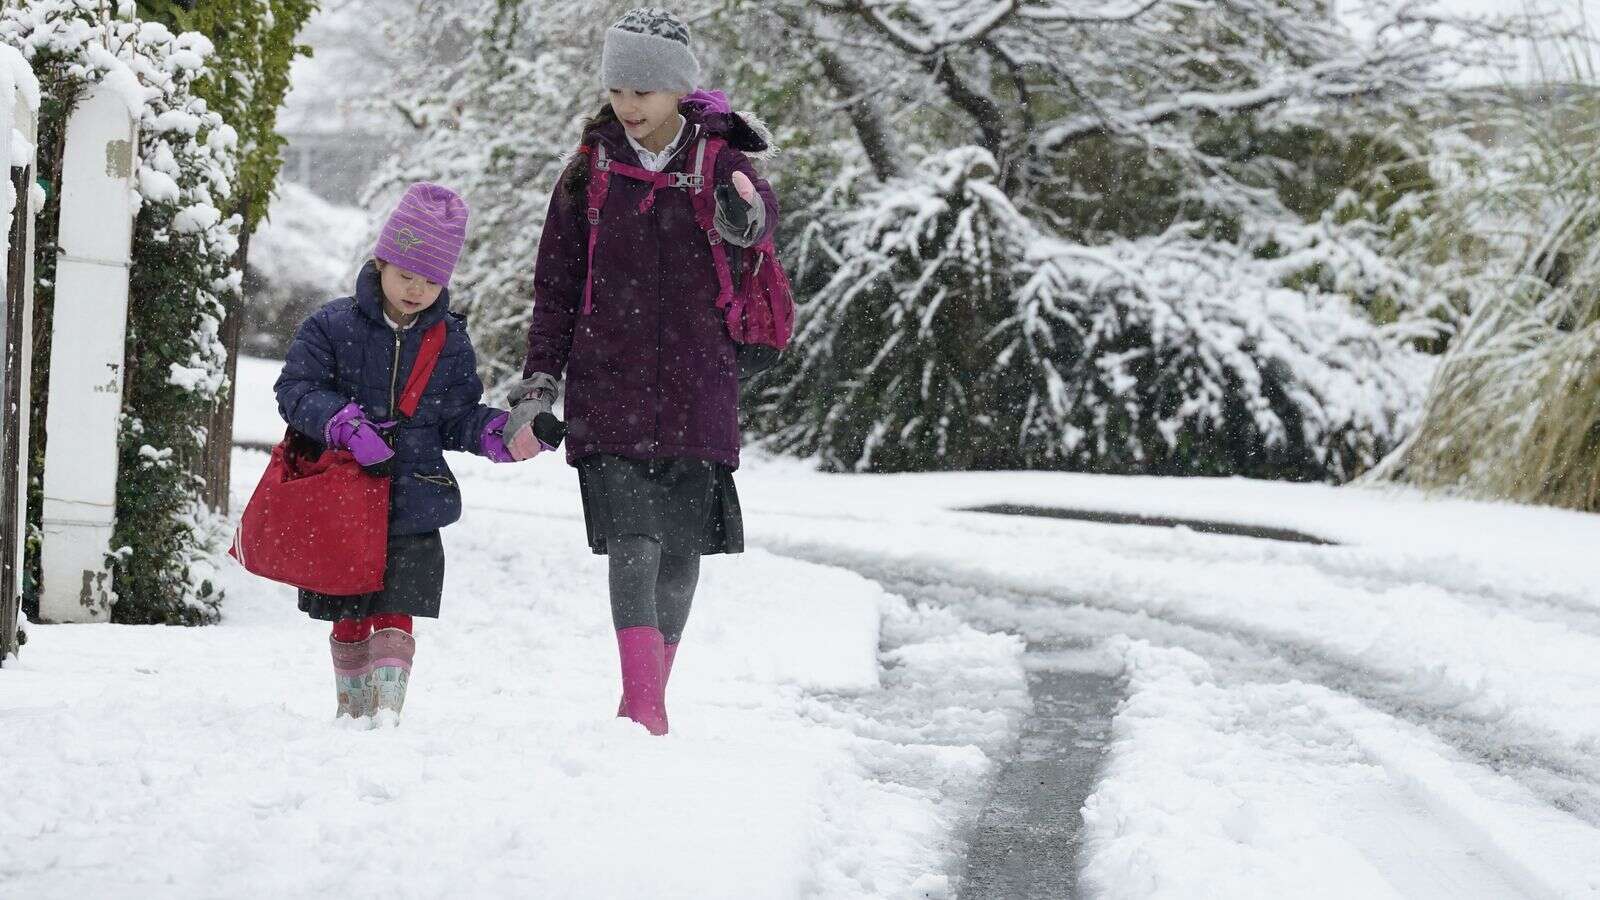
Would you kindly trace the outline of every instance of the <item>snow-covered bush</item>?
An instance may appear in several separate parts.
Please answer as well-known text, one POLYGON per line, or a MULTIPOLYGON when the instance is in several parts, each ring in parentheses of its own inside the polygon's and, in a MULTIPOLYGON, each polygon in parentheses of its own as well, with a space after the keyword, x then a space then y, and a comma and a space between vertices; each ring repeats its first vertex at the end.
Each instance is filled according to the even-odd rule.
MULTIPOLYGON (((205 421, 224 383, 225 349, 219 337, 224 297, 240 289, 235 265, 238 219, 222 213, 236 170, 236 133, 192 93, 213 47, 205 37, 130 17, 132 3, 120 4, 119 17, 92 0, 42 0, 0 11, 0 41, 22 50, 38 74, 43 88, 40 128, 40 175, 58 185, 66 119, 87 84, 102 83, 119 92, 141 124, 136 186, 139 204, 134 233, 114 545, 111 557, 118 600, 112 612, 113 621, 193 623, 214 620, 220 599, 209 569, 220 530, 200 500, 204 485, 195 470, 206 439, 205 421)), ((43 388, 48 382, 59 194, 52 190, 38 227, 35 336, 42 351, 35 355, 34 485, 39 484, 45 446, 43 388)), ((29 517, 35 522, 40 508, 36 490, 29 517)))
POLYGON ((832 273, 812 294, 787 364, 762 382, 756 421, 777 448, 817 455, 831 468, 880 470, 1045 467, 1167 474, 1248 474, 1268 477, 1345 479, 1373 464, 1397 439, 1418 401, 1426 364, 1356 310, 1349 295, 1323 290, 1299 277, 1317 261, 1342 269, 1362 249, 1333 227, 1279 230, 1276 255, 1209 238, 1195 226, 1091 248, 1044 234, 995 183, 999 170, 989 152, 969 146, 926 158, 911 176, 867 191, 812 228, 802 259, 802 279, 815 264, 832 273))
MULTIPOLYGON (((782 186, 785 229, 779 236, 802 302, 800 336, 786 363, 746 391, 756 435, 839 468, 1050 466, 1120 471, 1237 473, 1343 481, 1369 466, 1403 434, 1428 370, 1403 340, 1422 307, 1418 280, 1384 252, 1419 186, 1383 177, 1415 167, 1412 150, 1384 135, 1390 123, 1439 102, 1440 73, 1471 58, 1488 26, 1453 23, 1431 0, 1369 0, 1355 30, 1323 0, 1155 0, 1127 5, 1038 0, 1027 2, 847 3, 734 0, 705 7, 693 22, 709 85, 767 117, 783 152, 762 167, 782 186)), ((531 267, 548 193, 582 120, 601 100, 594 79, 603 29, 626 3, 585 4, 564 0, 479 0, 450 7, 442 27, 390 26, 414 60, 392 92, 418 138, 380 182, 371 206, 377 213, 406 180, 432 177, 464 190, 474 210, 473 234, 457 278, 492 382, 517 373, 532 300, 531 267)))

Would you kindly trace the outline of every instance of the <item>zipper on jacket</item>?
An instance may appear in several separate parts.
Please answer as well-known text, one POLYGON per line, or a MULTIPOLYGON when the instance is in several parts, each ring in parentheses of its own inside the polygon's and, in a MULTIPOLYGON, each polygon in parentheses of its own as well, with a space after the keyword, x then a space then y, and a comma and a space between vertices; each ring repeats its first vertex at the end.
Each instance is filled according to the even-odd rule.
POLYGON ((391 372, 390 400, 388 417, 392 419, 398 419, 396 391, 398 372, 401 357, 402 341, 402 331, 396 329, 394 333, 394 351, 391 372))
POLYGON ((452 488, 456 486, 455 482, 447 476, 429 475, 414 472, 413 477, 419 480, 452 488))

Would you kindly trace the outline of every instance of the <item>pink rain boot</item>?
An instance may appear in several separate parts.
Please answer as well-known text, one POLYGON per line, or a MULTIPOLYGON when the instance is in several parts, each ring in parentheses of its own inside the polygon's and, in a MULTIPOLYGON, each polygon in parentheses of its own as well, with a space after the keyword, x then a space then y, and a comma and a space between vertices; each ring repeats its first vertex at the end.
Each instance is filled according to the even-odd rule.
MULTIPOLYGON (((680 643, 664 643, 663 658, 663 675, 662 679, 663 689, 663 700, 665 690, 669 681, 674 659, 680 643)), ((627 717, 625 700, 619 700, 617 717, 627 717)))
POLYGON ((384 628, 377 631, 368 639, 371 664, 371 702, 372 714, 379 715, 397 724, 405 701, 416 645, 413 635, 397 628, 384 628))
POLYGON ((342 642, 330 637, 330 647, 336 682, 336 695, 337 703, 336 718, 346 716, 359 719, 371 715, 372 711, 370 701, 372 665, 368 653, 368 641, 342 642))
POLYGON ((626 716, 642 725, 653 735, 665 735, 669 729, 664 701, 664 667, 665 652, 663 638, 659 630, 648 625, 621 629, 616 632, 619 650, 623 687, 623 709, 626 716))

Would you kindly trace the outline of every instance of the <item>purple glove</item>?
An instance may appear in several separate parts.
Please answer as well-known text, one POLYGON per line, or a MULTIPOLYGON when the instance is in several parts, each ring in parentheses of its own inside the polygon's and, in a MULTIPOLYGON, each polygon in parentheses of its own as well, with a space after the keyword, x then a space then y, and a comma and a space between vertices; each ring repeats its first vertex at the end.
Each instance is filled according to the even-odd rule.
POLYGON ((503 430, 509 418, 509 413, 502 412, 490 420, 485 426, 480 439, 480 453, 495 463, 508 463, 518 461, 506 444, 503 434, 503 430))
POLYGON ((386 474, 386 465, 394 456, 394 450, 389 446, 373 423, 366 419, 360 407, 352 402, 337 412, 329 421, 325 429, 325 444, 335 449, 349 450, 362 467, 375 474, 386 474))

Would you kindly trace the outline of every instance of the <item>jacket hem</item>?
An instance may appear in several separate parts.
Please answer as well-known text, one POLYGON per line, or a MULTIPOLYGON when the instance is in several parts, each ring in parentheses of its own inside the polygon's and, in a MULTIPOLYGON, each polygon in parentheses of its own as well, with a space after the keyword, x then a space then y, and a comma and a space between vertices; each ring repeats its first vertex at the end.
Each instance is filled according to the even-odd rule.
POLYGON ((568 463, 575 467, 582 459, 599 454, 611 454, 639 460, 663 459, 681 457, 695 458, 724 465, 736 471, 739 465, 739 448, 712 448, 696 446, 660 444, 651 451, 643 451, 635 444, 586 443, 579 445, 569 445, 567 453, 568 463))

